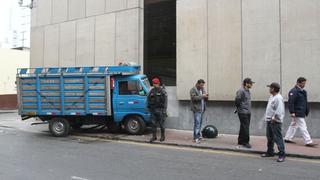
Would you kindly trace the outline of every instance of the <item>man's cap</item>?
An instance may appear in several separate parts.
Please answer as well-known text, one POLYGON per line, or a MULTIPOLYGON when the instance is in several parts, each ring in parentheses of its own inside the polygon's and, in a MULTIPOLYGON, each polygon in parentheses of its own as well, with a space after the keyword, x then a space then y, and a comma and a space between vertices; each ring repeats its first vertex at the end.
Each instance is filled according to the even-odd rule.
POLYGON ((153 80, 152 78, 152 83, 155 84, 160 84, 160 80, 158 78, 154 78, 153 80))
POLYGON ((269 85, 266 86, 268 87, 278 89, 280 89, 281 88, 279 83, 275 82, 274 82, 269 85))
POLYGON ((255 83, 254 80, 253 82, 251 78, 245 78, 243 81, 244 84, 251 84, 255 83))

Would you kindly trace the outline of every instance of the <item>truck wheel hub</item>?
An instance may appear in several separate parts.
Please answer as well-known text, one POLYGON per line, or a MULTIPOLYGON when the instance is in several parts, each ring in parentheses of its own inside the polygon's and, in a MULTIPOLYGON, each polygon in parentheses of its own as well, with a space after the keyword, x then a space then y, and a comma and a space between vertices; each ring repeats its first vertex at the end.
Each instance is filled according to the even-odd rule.
POLYGON ((139 128, 139 124, 138 121, 134 120, 130 120, 132 121, 129 121, 129 125, 130 129, 135 130, 137 130, 139 128))
POLYGON ((56 132, 61 133, 64 131, 64 124, 60 122, 56 122, 56 124, 55 122, 53 128, 56 132))

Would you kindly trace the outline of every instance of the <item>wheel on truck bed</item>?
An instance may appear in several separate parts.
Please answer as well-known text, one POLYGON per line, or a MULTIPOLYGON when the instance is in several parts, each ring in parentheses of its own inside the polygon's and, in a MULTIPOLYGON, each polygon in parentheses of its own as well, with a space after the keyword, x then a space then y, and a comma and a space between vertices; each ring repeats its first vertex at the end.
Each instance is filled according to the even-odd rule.
POLYGON ((126 118, 124 122, 125 128, 128 133, 134 135, 138 135, 142 134, 145 130, 146 129, 146 125, 143 119, 139 116, 130 116, 126 118))
POLYGON ((52 135, 58 137, 64 137, 69 135, 70 129, 70 122, 63 118, 53 118, 53 119, 49 121, 49 129, 52 135))

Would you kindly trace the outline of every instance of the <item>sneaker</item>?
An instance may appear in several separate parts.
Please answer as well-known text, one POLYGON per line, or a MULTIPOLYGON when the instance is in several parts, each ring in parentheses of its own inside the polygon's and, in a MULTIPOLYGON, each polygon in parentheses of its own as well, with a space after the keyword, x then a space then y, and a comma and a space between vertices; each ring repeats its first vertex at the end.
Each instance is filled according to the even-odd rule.
POLYGON ((286 143, 290 143, 294 144, 296 143, 290 140, 286 140, 285 138, 284 142, 286 143))
POLYGON ((246 144, 241 145, 246 148, 251 149, 253 147, 248 143, 246 144))
POLYGON ((284 162, 285 160, 285 156, 279 156, 279 159, 278 157, 277 162, 284 162))
POLYGON ((265 153, 260 156, 264 158, 270 157, 274 157, 274 155, 273 154, 265 153))
POLYGON ((195 141, 198 145, 199 144, 201 143, 200 139, 195 139, 195 141))
POLYGON ((152 137, 149 141, 151 143, 157 140, 157 138, 156 137, 152 137))
POLYGON ((310 144, 306 144, 305 146, 310 147, 314 147, 318 145, 317 143, 308 143, 310 144))

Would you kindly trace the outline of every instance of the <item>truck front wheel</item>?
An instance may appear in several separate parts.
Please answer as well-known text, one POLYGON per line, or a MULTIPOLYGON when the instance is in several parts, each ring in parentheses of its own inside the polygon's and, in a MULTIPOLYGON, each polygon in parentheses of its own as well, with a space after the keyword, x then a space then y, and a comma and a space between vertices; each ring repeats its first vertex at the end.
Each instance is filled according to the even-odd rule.
POLYGON ((130 116, 125 119, 125 128, 128 133, 133 135, 137 135, 141 134, 145 131, 146 125, 144 121, 141 117, 137 116, 130 116))
POLYGON ((49 123, 49 129, 52 135, 58 137, 64 137, 69 135, 70 129, 70 123, 66 119, 60 118, 53 118, 49 123))

